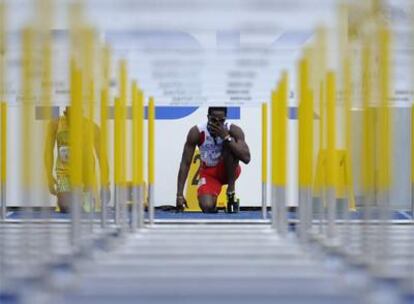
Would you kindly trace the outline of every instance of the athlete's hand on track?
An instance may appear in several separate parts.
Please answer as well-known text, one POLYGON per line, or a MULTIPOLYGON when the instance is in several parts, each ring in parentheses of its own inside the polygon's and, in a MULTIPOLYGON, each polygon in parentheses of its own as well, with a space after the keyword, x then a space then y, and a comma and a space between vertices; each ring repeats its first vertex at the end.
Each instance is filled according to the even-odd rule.
POLYGON ((184 196, 180 196, 178 195, 176 199, 176 211, 179 212, 184 212, 184 208, 186 207, 187 209, 188 207, 186 200, 184 196))

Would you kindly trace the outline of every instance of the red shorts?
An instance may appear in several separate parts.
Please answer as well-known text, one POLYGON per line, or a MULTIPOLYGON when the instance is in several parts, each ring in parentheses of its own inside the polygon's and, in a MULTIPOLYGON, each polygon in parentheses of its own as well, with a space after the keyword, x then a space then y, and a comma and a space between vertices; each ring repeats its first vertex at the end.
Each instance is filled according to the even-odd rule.
MULTIPOLYGON (((224 161, 220 161, 217 165, 213 167, 209 167, 201 165, 199 174, 200 176, 198 191, 198 195, 211 195, 218 196, 221 191, 221 187, 227 183, 227 179, 225 170, 224 161)), ((241 168, 239 164, 236 170, 236 179, 238 178, 241 172, 241 168)))

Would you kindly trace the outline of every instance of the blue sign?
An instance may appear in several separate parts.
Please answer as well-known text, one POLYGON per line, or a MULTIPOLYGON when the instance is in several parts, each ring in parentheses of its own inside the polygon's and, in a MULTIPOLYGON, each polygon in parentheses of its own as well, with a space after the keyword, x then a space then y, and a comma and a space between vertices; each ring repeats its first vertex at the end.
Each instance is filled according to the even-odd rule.
MULTIPOLYGON (((190 115, 196 111, 200 107, 194 106, 155 106, 155 120, 174 120, 183 118, 190 115)), ((240 107, 227 107, 227 118, 231 120, 239 120, 241 116, 240 112, 240 107)), ((148 117, 148 107, 145 107, 145 119, 149 118, 148 117)), ((207 110, 206 113, 207 116, 207 110)))

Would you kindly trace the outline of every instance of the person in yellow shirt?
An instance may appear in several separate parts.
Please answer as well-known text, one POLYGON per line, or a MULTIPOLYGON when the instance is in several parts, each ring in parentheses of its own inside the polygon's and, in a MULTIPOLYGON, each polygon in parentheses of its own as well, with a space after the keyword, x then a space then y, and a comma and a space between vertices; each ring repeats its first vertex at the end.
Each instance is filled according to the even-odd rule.
MULTIPOLYGON (((69 132, 69 123, 70 107, 66 107, 63 114, 50 122, 48 126, 45 145, 44 156, 49 192, 53 195, 57 195, 57 203, 61 212, 69 212, 71 204, 71 186, 69 170, 70 153, 69 132), (57 150, 57 156, 55 162, 55 145, 57 150)), ((91 136, 88 132, 84 132, 82 141, 86 143, 83 147, 83 180, 85 193, 96 193, 96 183, 95 155, 98 159, 102 175, 104 169, 108 174, 108 165, 107 160, 102 158, 100 154, 100 129, 94 122, 86 118, 83 118, 83 130, 93 130, 93 141, 87 136, 91 136)), ((101 195, 105 194, 106 203, 110 198, 109 181, 102 186, 101 195)))

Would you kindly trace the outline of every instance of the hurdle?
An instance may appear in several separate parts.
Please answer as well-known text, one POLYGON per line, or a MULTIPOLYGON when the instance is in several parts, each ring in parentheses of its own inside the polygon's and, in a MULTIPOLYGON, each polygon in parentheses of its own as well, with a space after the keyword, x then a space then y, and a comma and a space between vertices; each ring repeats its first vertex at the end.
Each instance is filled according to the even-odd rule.
POLYGON ((268 177, 267 179, 268 173, 268 107, 267 103, 262 103, 261 111, 262 125, 262 167, 261 171, 262 175, 262 202, 261 200, 262 206, 262 218, 267 220, 267 197, 268 177))
POLYGON ((299 102, 298 114, 299 118, 298 124, 299 134, 298 150, 299 166, 299 207, 300 229, 300 234, 302 241, 306 240, 307 231, 310 227, 310 220, 312 209, 312 199, 313 157, 313 98, 312 89, 310 83, 310 63, 308 57, 310 56, 305 56, 300 60, 298 68, 299 82, 298 86, 299 90, 298 94, 299 102))
POLYGON ((154 193, 155 171, 155 137, 154 139, 155 133, 155 105, 154 98, 150 96, 148 106, 148 170, 148 208, 149 224, 152 225, 154 224, 154 213, 155 209, 154 202, 154 193))
POLYGON ((80 220, 81 212, 81 207, 79 203, 82 201, 83 185, 83 161, 82 157, 83 133, 83 125, 82 102, 83 100, 82 73, 77 66, 73 59, 71 62, 71 116, 69 117, 70 125, 70 131, 69 135, 71 152, 71 160, 69 166, 71 185, 73 187, 71 207, 71 237, 72 245, 76 248, 80 246, 82 229, 80 220))
MULTIPOLYGON (((370 16, 356 25, 344 23, 339 28, 340 55, 334 60, 327 60, 335 46, 327 36, 337 35, 337 28, 320 25, 289 68, 276 75, 277 85, 270 80, 261 101, 270 93, 269 103, 261 104, 262 142, 261 184, 257 188, 259 203, 261 186, 261 219, 242 222, 231 218, 224 222, 195 219, 188 221, 163 222, 155 218, 155 193, 158 197, 156 127, 155 119, 160 117, 157 106, 169 101, 150 85, 147 78, 135 77, 136 67, 116 45, 99 45, 85 17, 81 17, 86 11, 81 2, 71 4, 80 24, 71 28, 71 51, 68 56, 69 96, 71 108, 70 125, 70 176, 73 190, 71 218, 44 211, 45 218, 33 219, 29 213, 18 219, 7 218, 0 222, 0 259, 1 273, 0 298, 23 303, 38 300, 63 303, 119 302, 190 303, 304 303, 409 303, 414 294, 414 226, 412 220, 391 220, 392 152, 392 45, 393 29, 379 22, 388 9, 377 0, 370 4, 360 3, 340 11, 340 22, 358 20, 358 16, 370 16), (83 162, 83 149, 95 136, 84 124, 84 119, 92 120, 99 114, 101 131, 99 153, 102 158, 114 156, 114 161, 101 166, 100 184, 107 187, 113 178, 115 191, 112 222, 112 206, 102 192, 100 227, 95 226, 95 207, 87 214, 80 211, 85 185, 94 188, 93 180, 84 180, 84 170, 92 177, 92 168, 83 162), (286 211, 291 157, 287 152, 288 142, 296 130, 289 128, 298 117, 298 170, 293 175, 298 178, 299 218, 289 219, 286 211), (338 151, 352 159, 362 158, 356 181, 348 178, 343 186, 339 182, 338 164, 341 160, 338 151), (359 183, 361 199, 355 205, 366 208, 363 215, 352 211, 352 186, 359 183), (361 112, 361 134, 352 133, 354 108, 361 112), (267 220, 267 189, 270 185, 271 222, 267 220), (319 215, 314 214, 313 199, 320 191, 319 215), (345 190, 346 208, 340 210, 341 186, 345 190), (131 212, 127 206, 130 176, 132 196, 131 212), (149 193, 147 219, 144 209, 145 191, 149 193), (110 73, 111 60, 118 63, 115 76, 110 73), (97 47, 103 53, 92 59, 91 49, 97 47), (92 71, 103 68, 104 74, 101 80, 92 71), (316 183, 318 169, 322 176, 320 183, 316 183), (100 113, 96 112, 97 98, 100 104, 100 113), (81 108, 88 106, 85 118, 81 108), (87 40, 94 46, 78 43, 87 40), (110 119, 113 104, 113 129, 110 119), (144 134, 146 117, 148 133, 144 134), (314 150, 320 148, 316 160, 314 150), (145 188, 145 172, 148 180, 145 188)), ((0 131, 2 216, 6 216, 5 186, 10 172, 7 156, 14 157, 6 130, 14 120, 10 108, 14 100, 0 95, 0 131)), ((39 84, 29 72, 38 29, 28 26, 23 30, 25 63, 20 80, 25 85, 23 111, 27 110, 39 84)), ((24 184, 28 200, 23 207, 33 207, 30 195, 36 172, 27 171, 24 184)), ((34 132, 26 121, 23 131, 16 140, 25 140, 34 132)), ((50 55, 45 51, 44 83, 54 76, 47 73, 50 55)), ((56 104, 48 96, 47 88, 42 93, 48 105, 56 104)), ((33 166, 33 160, 25 153, 27 165, 33 166)))
POLYGON ((127 92, 128 81, 127 70, 127 64, 125 60, 121 60, 119 64, 119 81, 120 85, 119 92, 119 97, 115 102, 115 144, 115 162, 114 166, 115 172, 115 223, 124 227, 126 224, 127 219, 126 200, 126 145, 126 114, 127 92))
MULTIPOLYGON (((108 153, 108 103, 110 98, 109 95, 109 89, 110 57, 110 51, 108 45, 102 49, 103 55, 103 62, 104 72, 103 83, 101 91, 100 100, 100 128, 101 132, 100 141, 100 158, 104 159, 102 169, 100 173, 100 178, 101 186, 109 186, 109 170, 107 161, 108 153)), ((108 207, 107 205, 109 200, 107 191, 101 191, 101 228, 105 228, 107 224, 107 215, 108 207)))
POLYGON ((6 201, 7 161, 7 104, 5 95, 6 85, 6 54, 7 50, 6 39, 6 7, 3 1, 0 5, 0 120, 0 149, 1 156, 0 165, 1 198, 1 219, 4 220, 6 219, 6 201))
POLYGON ((7 103, 4 101, 0 103, 0 117, 1 121, 0 126, 0 136, 1 143, 0 141, 1 151, 1 159, 0 163, 1 167, 1 174, 0 172, 1 180, 1 216, 2 220, 6 219, 7 210, 6 208, 7 202, 6 198, 7 198, 6 194, 7 180, 7 114, 8 108, 7 103))
POLYGON ((132 229, 142 229, 144 226, 144 94, 139 88, 135 86, 133 103, 132 106, 133 119, 132 144, 132 153, 133 157, 132 161, 133 165, 133 183, 134 205, 136 210, 133 210, 132 215, 137 218, 132 217, 132 229))
POLYGON ((286 201, 286 152, 287 146, 286 142, 287 134, 287 107, 288 85, 288 76, 286 72, 284 72, 276 90, 272 96, 272 147, 272 218, 272 226, 282 235, 287 234, 286 201))
POLYGON ((328 238, 333 238, 335 235, 336 223, 335 225, 336 209, 336 197, 335 193, 336 177, 335 169, 336 159, 335 147, 336 143, 335 106, 336 102, 336 78, 334 72, 331 71, 326 73, 326 82, 327 122, 327 164, 326 168, 327 184, 326 194, 327 208, 327 218, 328 222, 327 233, 328 238))

